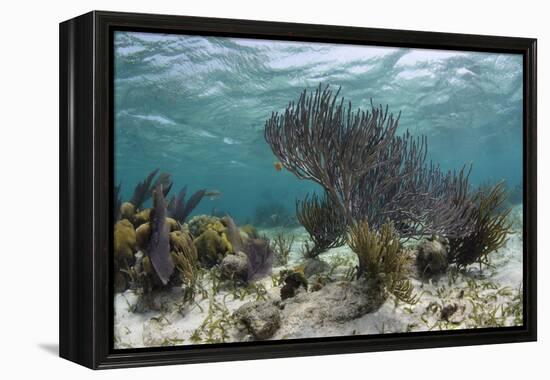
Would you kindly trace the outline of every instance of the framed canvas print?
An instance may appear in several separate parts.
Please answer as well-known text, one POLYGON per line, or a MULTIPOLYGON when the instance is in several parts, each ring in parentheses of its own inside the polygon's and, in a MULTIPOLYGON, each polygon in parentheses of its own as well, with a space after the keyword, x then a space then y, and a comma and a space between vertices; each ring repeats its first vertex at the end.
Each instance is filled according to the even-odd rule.
POLYGON ((536 39, 466 35, 95 11, 60 24, 60 356, 92 368, 105 368, 528 341, 536 340, 536 39))

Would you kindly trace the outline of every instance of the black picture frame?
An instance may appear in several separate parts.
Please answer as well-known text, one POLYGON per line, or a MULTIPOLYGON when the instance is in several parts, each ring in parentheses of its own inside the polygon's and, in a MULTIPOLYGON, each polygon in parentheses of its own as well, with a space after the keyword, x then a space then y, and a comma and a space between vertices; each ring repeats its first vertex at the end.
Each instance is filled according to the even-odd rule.
POLYGON ((394 30, 225 19, 94 11, 60 23, 60 295, 60 356, 90 368, 95 369, 316 355, 453 346, 535 341, 537 336, 536 247, 536 83, 536 39, 394 30), (524 243, 523 247, 524 309, 524 325, 518 327, 329 338, 286 341, 270 341, 201 346, 118 350, 113 349, 113 321, 111 260, 113 187, 113 34, 114 30, 125 30, 306 41, 491 52, 515 53, 523 55, 523 123, 524 243))

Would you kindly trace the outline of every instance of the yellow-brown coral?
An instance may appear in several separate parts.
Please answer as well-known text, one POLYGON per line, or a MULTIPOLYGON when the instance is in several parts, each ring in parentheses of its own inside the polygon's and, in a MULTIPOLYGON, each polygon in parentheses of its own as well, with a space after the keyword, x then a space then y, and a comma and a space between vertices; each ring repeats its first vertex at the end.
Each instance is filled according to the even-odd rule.
POLYGON ((206 229, 213 230, 217 232, 217 233, 221 235, 224 231, 225 233, 226 228, 223 223, 219 220, 206 224, 206 229))
POLYGON ((147 247, 151 230, 149 223, 147 223, 140 225, 136 230, 136 240, 137 246, 141 251, 145 252, 147 247))
POLYGON ((126 219, 130 221, 133 221, 135 214, 135 207, 132 203, 128 202, 125 202, 121 204, 120 209, 120 218, 122 219, 126 219))
POLYGON ((142 265, 143 271, 149 275, 152 275, 154 272, 150 259, 148 256, 144 256, 142 261, 142 265))
POLYGON ((224 232, 221 236, 213 229, 206 229, 199 237, 194 240, 194 244, 197 250, 199 260, 202 265, 209 268, 219 263, 225 255, 232 252, 232 248, 224 232))
POLYGON ((180 224, 175 220, 175 219, 167 217, 169 218, 166 218, 166 223, 169 227, 169 231, 172 232, 180 230, 181 228, 180 224))
POLYGON ((189 231, 194 238, 198 237, 206 230, 208 225, 217 222, 215 221, 220 221, 220 218, 212 216, 204 215, 197 215, 190 220, 188 224, 189 231))
POLYGON ((145 223, 149 222, 151 209, 145 209, 135 214, 134 219, 134 225, 137 227, 145 223))
MULTIPOLYGON (((136 229, 136 240, 138 249, 139 249, 145 252, 146 251, 151 231, 149 223, 145 223, 141 225, 136 229)), ((180 226, 178 222, 171 218, 166 218, 166 225, 170 232, 180 231, 180 226)))
POLYGON ((136 233, 132 224, 127 219, 123 219, 115 223, 114 230, 114 249, 115 261, 119 266, 121 268, 125 268, 133 262, 134 257, 133 255, 136 250, 136 233))

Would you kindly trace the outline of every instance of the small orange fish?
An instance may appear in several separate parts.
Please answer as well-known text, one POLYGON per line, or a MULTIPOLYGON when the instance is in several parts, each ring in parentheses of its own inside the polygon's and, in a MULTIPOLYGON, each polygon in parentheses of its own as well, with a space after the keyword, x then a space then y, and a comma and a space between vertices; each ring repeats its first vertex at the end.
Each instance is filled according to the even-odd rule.
POLYGON ((274 162, 274 166, 276 171, 281 171, 283 167, 282 163, 280 162, 274 162))

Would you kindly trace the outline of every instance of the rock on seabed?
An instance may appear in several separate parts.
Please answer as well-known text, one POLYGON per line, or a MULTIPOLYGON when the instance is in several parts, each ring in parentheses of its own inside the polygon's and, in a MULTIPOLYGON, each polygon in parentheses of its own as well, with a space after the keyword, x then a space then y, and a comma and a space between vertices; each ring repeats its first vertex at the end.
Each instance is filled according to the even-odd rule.
POLYGON ((319 324, 326 322, 343 322, 353 320, 378 309, 384 302, 386 298, 383 289, 381 285, 363 280, 352 281, 354 282, 342 281, 331 283, 325 286, 318 291, 309 293, 304 292, 300 292, 294 297, 288 299, 281 303, 283 320, 283 324, 286 318, 298 319, 302 320, 309 325, 318 323, 319 324))
POLYGON ((266 301, 255 301, 243 305, 235 312, 234 316, 243 323, 245 324, 251 334, 258 340, 264 340, 270 338, 279 329, 281 322, 280 311, 272 302, 266 301))

